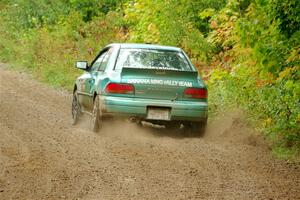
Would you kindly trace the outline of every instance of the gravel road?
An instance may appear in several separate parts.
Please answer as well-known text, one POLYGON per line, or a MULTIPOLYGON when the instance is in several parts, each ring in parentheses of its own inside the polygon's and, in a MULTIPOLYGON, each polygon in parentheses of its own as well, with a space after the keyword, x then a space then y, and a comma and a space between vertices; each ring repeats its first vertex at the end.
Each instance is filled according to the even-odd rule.
POLYGON ((254 131, 242 122, 238 114, 227 115, 212 123, 205 138, 187 138, 178 133, 173 133, 167 130, 144 127, 139 127, 125 120, 114 121, 108 120, 101 131, 97 133, 90 132, 87 125, 88 118, 75 127, 71 125, 71 96, 68 92, 52 88, 34 80, 26 73, 8 70, 2 65, 0 71, 0 199, 98 199, 152 199, 264 199, 300 199, 300 169, 299 165, 286 162, 274 158, 262 139, 255 135, 254 131))

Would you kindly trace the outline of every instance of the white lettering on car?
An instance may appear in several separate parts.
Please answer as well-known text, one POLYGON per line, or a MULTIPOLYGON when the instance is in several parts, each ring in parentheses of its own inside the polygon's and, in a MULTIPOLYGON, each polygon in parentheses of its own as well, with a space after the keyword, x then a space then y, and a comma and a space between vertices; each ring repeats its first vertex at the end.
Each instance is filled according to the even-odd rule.
POLYGON ((180 81, 179 82, 179 86, 188 87, 192 87, 192 82, 180 81))
POLYGON ((164 85, 173 86, 188 87, 192 87, 192 82, 188 81, 179 81, 171 80, 153 79, 128 79, 127 82, 131 84, 143 84, 150 85, 148 84, 155 85, 164 85))

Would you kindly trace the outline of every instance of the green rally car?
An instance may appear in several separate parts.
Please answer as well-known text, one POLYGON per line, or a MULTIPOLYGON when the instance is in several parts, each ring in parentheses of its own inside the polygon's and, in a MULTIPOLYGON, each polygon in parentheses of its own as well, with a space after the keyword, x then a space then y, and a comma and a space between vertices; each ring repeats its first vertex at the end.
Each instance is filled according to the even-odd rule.
POLYGON ((142 44, 111 44, 103 48, 90 65, 85 61, 77 61, 76 67, 85 71, 76 81, 74 86, 72 106, 72 113, 73 125, 77 122, 79 117, 84 113, 88 113, 92 115, 91 126, 93 131, 98 131, 102 124, 104 116, 126 116, 138 122, 144 121, 169 127, 180 127, 190 131, 199 136, 203 135, 206 126, 208 113, 207 92, 207 88, 193 65, 185 53, 180 48, 165 46, 142 44))

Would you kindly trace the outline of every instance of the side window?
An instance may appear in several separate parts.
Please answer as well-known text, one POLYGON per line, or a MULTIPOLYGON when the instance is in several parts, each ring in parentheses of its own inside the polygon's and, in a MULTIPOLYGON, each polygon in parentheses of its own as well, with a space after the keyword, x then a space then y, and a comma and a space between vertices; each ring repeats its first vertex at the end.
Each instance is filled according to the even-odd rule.
POLYGON ((99 68, 103 59, 107 54, 107 52, 103 53, 100 57, 99 56, 92 66, 91 71, 97 71, 99 68))
POLYGON ((110 57, 113 51, 112 47, 111 50, 110 48, 106 54, 105 54, 103 59, 98 70, 101 71, 105 71, 106 68, 110 57))

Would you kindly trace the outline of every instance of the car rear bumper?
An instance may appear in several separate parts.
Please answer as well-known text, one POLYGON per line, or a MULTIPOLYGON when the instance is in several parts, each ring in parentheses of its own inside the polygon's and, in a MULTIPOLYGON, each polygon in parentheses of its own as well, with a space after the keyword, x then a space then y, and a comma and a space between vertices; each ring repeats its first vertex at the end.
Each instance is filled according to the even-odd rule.
POLYGON ((185 101, 158 100, 154 99, 131 98, 125 97, 121 97, 101 96, 102 108, 102 112, 105 114, 121 115, 132 116, 143 118, 147 118, 147 107, 165 107, 170 108, 170 120, 179 121, 183 121, 187 120, 192 121, 202 121, 207 119, 208 106, 207 102, 185 101))

